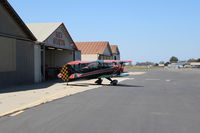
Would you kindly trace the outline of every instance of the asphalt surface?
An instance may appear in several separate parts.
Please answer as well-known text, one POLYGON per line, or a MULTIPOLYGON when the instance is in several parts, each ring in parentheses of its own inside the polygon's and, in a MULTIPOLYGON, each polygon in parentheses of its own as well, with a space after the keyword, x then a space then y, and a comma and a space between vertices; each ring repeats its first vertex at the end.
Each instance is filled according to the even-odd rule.
POLYGON ((67 97, 45 104, 27 110, 23 113, 13 117, 9 116, 0 118, 0 133, 200 133, 200 70, 149 70, 145 75, 131 76, 129 78, 135 78, 123 82, 118 86, 115 87, 111 86, 106 86, 77 94, 67 97))

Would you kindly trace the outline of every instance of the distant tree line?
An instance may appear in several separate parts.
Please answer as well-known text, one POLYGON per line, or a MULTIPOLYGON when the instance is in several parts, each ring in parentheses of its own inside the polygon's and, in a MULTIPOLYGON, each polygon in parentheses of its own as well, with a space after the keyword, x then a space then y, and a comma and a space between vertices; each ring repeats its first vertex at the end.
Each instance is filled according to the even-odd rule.
POLYGON ((189 59, 188 62, 200 62, 200 58, 198 59, 189 59))
POLYGON ((136 65, 139 66, 154 66, 156 64, 152 62, 147 62, 149 61, 145 62, 137 62, 136 65))
MULTIPOLYGON (((172 56, 169 60, 168 62, 161 61, 158 63, 148 62, 150 61, 142 62, 137 62, 136 65, 139 66, 158 66, 160 64, 165 64, 163 65, 167 66, 172 63, 182 62, 184 61, 179 61, 179 60, 176 56, 172 56)), ((190 59, 184 62, 200 62, 200 58, 196 59, 190 59)))

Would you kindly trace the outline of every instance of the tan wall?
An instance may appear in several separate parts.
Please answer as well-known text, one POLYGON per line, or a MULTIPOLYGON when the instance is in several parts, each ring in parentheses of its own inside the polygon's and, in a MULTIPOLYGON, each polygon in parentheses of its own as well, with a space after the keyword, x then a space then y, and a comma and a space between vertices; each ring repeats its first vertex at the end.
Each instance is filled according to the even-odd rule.
POLYGON ((85 55, 87 54, 82 54, 81 57, 82 62, 83 61, 87 61, 98 60, 98 55, 96 54, 89 54, 85 55))
POLYGON ((14 35, 20 37, 25 37, 25 38, 27 37, 15 21, 0 3, 0 24, 1 22, 0 27, 0 33, 4 33, 10 35, 14 35))
POLYGON ((0 72, 3 72, 16 71, 16 41, 15 39, 2 37, 0 35, 0 72))
POLYGON ((191 62, 190 65, 196 66, 200 66, 200 62, 191 62))
POLYGON ((112 60, 114 58, 111 56, 100 55, 99 58, 99 60, 112 60))

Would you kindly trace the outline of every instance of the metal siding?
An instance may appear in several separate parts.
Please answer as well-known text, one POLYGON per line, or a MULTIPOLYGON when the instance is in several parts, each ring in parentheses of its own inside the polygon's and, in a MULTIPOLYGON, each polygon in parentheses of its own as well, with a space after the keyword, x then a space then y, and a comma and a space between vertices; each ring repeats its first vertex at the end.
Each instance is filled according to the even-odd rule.
POLYGON ((81 51, 75 51, 75 60, 81 60, 81 51))
POLYGON ((15 71, 16 69, 16 40, 14 39, 3 37, 0 36, 0 61, 1 63, 0 68, 0 72, 15 71))
POLYGON ((0 22, 1 20, 0 27, 0 33, 3 33, 9 35, 15 35, 15 36, 27 38, 27 36, 13 19, 10 15, 1 4, 0 2, 0 22))
POLYGON ((34 46, 32 43, 25 41, 21 41, 17 40, 16 43, 16 71, 10 72, 0 72, 0 88, 8 87, 9 86, 18 85, 26 83, 33 83, 34 81, 34 46))

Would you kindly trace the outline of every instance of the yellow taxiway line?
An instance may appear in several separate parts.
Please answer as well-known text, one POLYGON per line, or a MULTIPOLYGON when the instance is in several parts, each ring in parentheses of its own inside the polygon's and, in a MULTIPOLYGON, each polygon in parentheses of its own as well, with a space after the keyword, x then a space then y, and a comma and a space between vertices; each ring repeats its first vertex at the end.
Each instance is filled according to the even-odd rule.
POLYGON ((21 111, 19 111, 10 115, 10 116, 14 117, 12 116, 16 116, 24 112, 22 109, 21 111))

